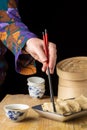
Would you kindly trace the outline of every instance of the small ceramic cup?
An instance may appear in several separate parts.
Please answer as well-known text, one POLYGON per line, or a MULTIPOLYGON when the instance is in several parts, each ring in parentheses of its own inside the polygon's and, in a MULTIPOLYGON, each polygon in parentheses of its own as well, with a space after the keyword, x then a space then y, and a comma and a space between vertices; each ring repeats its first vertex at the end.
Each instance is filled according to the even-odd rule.
POLYGON ((13 121, 17 121, 15 122, 20 121, 26 118, 27 113, 29 108, 29 106, 25 104, 9 104, 4 106, 5 113, 8 118, 13 121))
POLYGON ((33 76, 35 77, 31 77, 27 78, 27 83, 28 87, 29 95, 34 98, 42 98, 44 96, 45 90, 45 79, 41 77, 33 76))

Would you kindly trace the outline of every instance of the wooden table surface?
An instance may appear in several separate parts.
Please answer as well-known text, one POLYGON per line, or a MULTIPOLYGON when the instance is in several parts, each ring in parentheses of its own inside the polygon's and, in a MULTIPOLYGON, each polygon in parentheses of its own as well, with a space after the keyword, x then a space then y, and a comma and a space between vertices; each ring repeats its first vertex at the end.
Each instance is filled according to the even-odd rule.
POLYGON ((18 94, 16 95, 6 95, 6 96, 0 103, 0 130, 87 130, 87 118, 86 116, 75 119, 70 121, 64 122, 57 121, 41 117, 40 115, 30 108, 32 107, 32 106, 51 100, 47 97, 42 98, 44 99, 37 99, 29 97, 29 95, 18 94), (4 109, 3 110, 4 105, 9 104, 11 103, 21 103, 28 104, 30 107, 29 111, 28 112, 27 119, 21 122, 14 122, 7 118, 5 114, 4 109))

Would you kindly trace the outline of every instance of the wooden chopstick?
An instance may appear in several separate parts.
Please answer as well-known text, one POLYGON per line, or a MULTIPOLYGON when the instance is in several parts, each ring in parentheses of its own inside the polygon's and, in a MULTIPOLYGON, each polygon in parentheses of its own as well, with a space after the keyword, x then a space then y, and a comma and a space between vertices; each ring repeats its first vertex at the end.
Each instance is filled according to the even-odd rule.
POLYGON ((51 77, 48 63, 49 63, 49 59, 48 48, 48 36, 46 28, 45 31, 43 33, 43 37, 45 48, 45 53, 47 57, 47 69, 48 75, 49 85, 50 95, 50 99, 52 103, 53 107, 53 111, 56 112, 55 104, 54 101, 54 97, 53 90, 51 77))

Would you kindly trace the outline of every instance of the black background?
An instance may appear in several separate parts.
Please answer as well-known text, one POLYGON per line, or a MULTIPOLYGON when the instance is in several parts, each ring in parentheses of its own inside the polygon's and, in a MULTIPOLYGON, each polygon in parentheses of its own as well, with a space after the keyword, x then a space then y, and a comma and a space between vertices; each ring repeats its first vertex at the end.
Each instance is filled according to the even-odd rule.
MULTIPOLYGON (((18 8, 23 22, 25 23, 32 32, 36 33, 39 38, 42 38, 42 31, 44 31, 45 27, 48 31, 49 41, 50 41, 54 42, 57 46, 57 54, 58 58, 57 59, 57 63, 63 59, 75 56, 87 56, 87 46, 86 48, 87 40, 87 22, 86 18, 87 16, 79 14, 78 11, 78 9, 73 8, 69 8, 66 6, 63 5, 65 4, 61 2, 61 3, 55 1, 46 1, 48 0, 40 1, 36 0, 38 1, 31 0, 27 1, 27 2, 23 0, 19 0, 18 8)), ((14 57, 11 52, 8 51, 6 56, 5 56, 9 64, 9 68, 8 70, 7 77, 4 84, 3 83, 4 94, 9 93, 13 93, 11 94, 18 93, 28 93, 27 87, 27 83, 26 79, 30 76, 23 76, 15 72, 14 59, 14 57)), ((42 65, 40 63, 36 62, 37 68, 37 76, 41 76, 45 78, 46 82, 46 92, 45 94, 49 95, 49 89, 47 75, 41 71, 41 67, 42 65)), ((56 73, 56 67, 55 70, 54 75, 52 75, 52 82, 54 91, 54 95, 57 95, 58 77, 56 73)))

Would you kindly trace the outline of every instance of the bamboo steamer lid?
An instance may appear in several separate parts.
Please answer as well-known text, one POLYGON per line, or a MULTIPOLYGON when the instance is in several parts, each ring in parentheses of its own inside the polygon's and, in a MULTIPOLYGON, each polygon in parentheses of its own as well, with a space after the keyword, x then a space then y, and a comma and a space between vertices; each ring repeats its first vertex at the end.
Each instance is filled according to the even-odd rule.
POLYGON ((73 58, 69 58, 61 61, 57 64, 57 73, 59 76, 60 77, 64 79, 71 80, 83 80, 87 79, 87 57, 71 57, 73 58))
POLYGON ((62 98, 64 99, 76 97, 81 95, 82 94, 86 96, 87 96, 87 57, 83 57, 79 56, 81 57, 74 57, 66 59, 63 60, 58 63, 56 67, 57 73, 59 77, 58 88, 58 98, 62 98))

